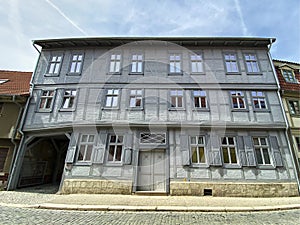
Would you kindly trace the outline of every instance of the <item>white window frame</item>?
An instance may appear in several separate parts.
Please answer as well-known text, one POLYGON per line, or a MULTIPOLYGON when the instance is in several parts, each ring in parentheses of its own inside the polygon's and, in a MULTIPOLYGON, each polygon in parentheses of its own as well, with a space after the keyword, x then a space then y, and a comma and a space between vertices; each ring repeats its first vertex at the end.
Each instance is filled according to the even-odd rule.
POLYGON ((180 74, 182 73, 181 68, 181 54, 178 54, 174 53, 169 55, 169 73, 172 74, 180 74))
POLYGON ((69 70, 69 74, 81 74, 83 65, 84 55, 83 53, 75 53, 71 55, 71 58, 69 70))
POLYGON ((143 54, 133 54, 131 60, 131 70, 130 74, 143 74, 143 54))
POLYGON ((190 145, 191 159, 191 163, 194 165, 200 165, 207 164, 207 157, 205 145, 206 145, 205 140, 205 136, 199 136, 195 135, 197 136, 190 136, 190 145), (193 148, 196 152, 196 157, 197 159, 195 163, 193 160, 193 152, 194 154, 193 148), (203 154, 202 156, 200 152, 201 148, 203 150, 203 154), (200 144, 199 141, 201 137, 202 141, 200 144))
POLYGON ((77 96, 77 90, 75 89, 64 89, 63 91, 64 95, 63 93, 63 98, 62 103, 61 110, 71 110, 75 108, 77 96), (72 104, 70 107, 71 102, 72 104))
POLYGON ((140 109, 143 108, 143 90, 141 89, 132 89, 130 90, 129 91, 129 108, 133 109, 136 108, 140 109), (140 102, 140 105, 137 105, 138 102, 140 102))
POLYGON ((256 157, 257 165, 262 166, 266 165, 267 166, 273 165, 272 164, 272 159, 267 137, 254 137, 252 138, 254 149, 255 155, 256 157), (266 163, 266 158, 264 154, 265 151, 267 151, 269 160, 269 163, 266 163), (261 161, 263 162, 259 162, 259 159, 263 160, 261 161), (257 139, 257 144, 255 140, 255 139, 257 139), (259 152, 260 158, 258 155, 259 152), (262 141, 263 140, 265 141, 262 141))
POLYGON ((246 54, 244 54, 245 63, 246 65, 247 73, 260 73, 259 63, 258 62, 256 54, 248 53, 246 54))
POLYGON ((239 68, 238 60, 237 55, 236 53, 224 53, 224 60, 226 71, 229 74, 235 74, 240 73, 239 68), (234 69, 235 67, 236 69, 236 70, 234 69))
POLYGON ((293 83, 298 83, 293 70, 291 69, 282 69, 281 72, 282 72, 282 76, 283 76, 286 82, 293 83))
POLYGON ((107 157, 107 162, 110 163, 121 163, 122 161, 123 156, 124 152, 124 135, 109 134, 108 144, 107 157), (117 154, 119 146, 121 146, 121 152, 119 160, 117 158, 118 154, 117 154), (112 137, 115 137, 115 141, 112 141, 112 137), (111 150, 113 150, 113 154, 110 153, 112 153, 111 150), (120 140, 121 138, 121 142, 120 140))
POLYGON ((60 72, 60 70, 62 63, 63 59, 63 55, 62 54, 59 54, 55 55, 51 55, 49 60, 46 74, 49 76, 58 76, 60 72))
POLYGON ((230 95, 231 99, 232 109, 237 110, 243 109, 241 110, 247 109, 246 106, 246 104, 245 95, 243 91, 235 90, 237 91, 230 91, 230 95), (234 99, 236 100, 237 106, 238 107, 234 107, 234 99), (242 100, 244 107, 242 107, 242 104, 240 100, 242 100))
POLYGON ((236 141, 235 137, 231 136, 225 136, 221 138, 221 151, 222 155, 223 163, 229 165, 237 165, 239 164, 239 160, 236 145, 236 141), (226 152, 228 156, 228 162, 225 162, 224 152, 226 152), (234 150, 233 154, 234 152, 236 162, 233 162, 232 155, 232 150, 234 150), (230 140, 234 141, 232 142, 234 143, 230 143, 229 139, 230 140), (224 139, 226 143, 223 143, 224 139))
POLYGON ((120 74, 121 72, 121 63, 122 57, 120 53, 113 53, 115 54, 111 54, 110 58, 109 69, 109 73, 113 73, 120 74))
POLYGON ((191 54, 190 56, 191 70, 191 74, 203 74, 204 72, 203 57, 201 53, 194 53, 196 54, 191 54))
POLYGON ((105 108, 118 108, 119 104, 120 90, 121 89, 107 89, 106 92, 105 104, 105 108))
POLYGON ((207 95, 206 91, 202 90, 192 90, 193 103, 193 107, 196 109, 208 109, 208 106, 207 95), (206 105, 204 107, 202 103, 203 98, 205 102, 204 104, 206 105), (196 103, 196 99, 199 103, 199 105, 197 108, 196 103))
POLYGON ((90 162, 92 161, 94 145, 96 140, 96 135, 94 134, 82 134, 81 133, 80 138, 78 145, 78 151, 76 161, 80 163, 81 162, 90 162), (82 159, 79 159, 81 152, 81 148, 83 147, 84 149, 82 150, 84 150, 82 155, 82 159), (90 156, 89 160, 87 157, 88 155, 87 153, 88 151, 92 151, 90 152, 90 156), (86 141, 82 139, 84 138, 82 137, 86 137, 86 141), (89 139, 92 137, 92 140, 89 139))
POLYGON ((268 108, 267 100, 265 95, 264 92, 260 91, 251 91, 252 101, 254 111, 255 110, 267 110, 268 108))
POLYGON ((54 90, 41 90, 39 101, 38 108, 39 111, 51 111, 54 103, 54 99, 56 91, 54 90), (42 101, 45 101, 43 105, 45 106, 42 107, 41 107, 42 105, 42 101), (48 103, 50 100, 50 106, 48 103), (48 105, 49 105, 49 107, 45 107, 48 105), (43 94, 45 93, 46 95, 43 94), (51 94, 52 92, 52 96, 51 94))
POLYGON ((170 100, 170 108, 173 109, 183 109, 184 107, 184 90, 176 89, 171 89, 173 90, 169 90, 170 100), (180 107, 180 103, 181 101, 181 105, 180 107))

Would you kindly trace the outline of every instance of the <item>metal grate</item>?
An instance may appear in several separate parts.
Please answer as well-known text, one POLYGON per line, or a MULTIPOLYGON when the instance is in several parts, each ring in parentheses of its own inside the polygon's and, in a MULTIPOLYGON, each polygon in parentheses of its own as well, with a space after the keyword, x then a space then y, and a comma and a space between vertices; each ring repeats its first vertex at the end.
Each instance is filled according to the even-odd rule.
POLYGON ((158 144, 165 144, 166 142, 166 136, 165 134, 149 133, 141 133, 140 136, 140 143, 147 144, 155 143, 158 144))

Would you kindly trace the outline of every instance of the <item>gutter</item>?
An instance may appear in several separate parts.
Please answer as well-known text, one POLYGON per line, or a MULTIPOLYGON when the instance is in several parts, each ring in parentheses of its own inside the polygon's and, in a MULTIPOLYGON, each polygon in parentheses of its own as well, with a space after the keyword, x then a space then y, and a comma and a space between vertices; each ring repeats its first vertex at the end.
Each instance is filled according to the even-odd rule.
POLYGON ((19 177, 23 159, 21 159, 22 155, 21 151, 25 141, 25 135, 23 131, 23 128, 25 123, 25 119, 27 115, 29 105, 33 95, 34 85, 33 80, 35 76, 38 63, 40 61, 41 53, 33 43, 34 48, 39 52, 39 56, 37 61, 36 63, 35 70, 32 76, 30 81, 29 96, 27 100, 26 104, 22 111, 23 113, 21 120, 19 124, 19 128, 18 130, 22 137, 18 147, 18 149, 15 144, 15 147, 13 157, 9 173, 8 181, 7 186, 7 190, 14 190, 17 186, 17 184, 19 177))
POLYGON ((296 176, 296 180, 298 185, 298 191, 300 195, 300 183, 299 179, 300 175, 297 169, 298 167, 299 169, 299 163, 298 165, 297 159, 294 153, 290 140, 289 124, 286 116, 282 100, 280 93, 281 88, 279 82, 274 65, 272 59, 271 55, 270 50, 272 46, 272 39, 270 39, 270 44, 268 48, 268 56, 271 66, 278 88, 277 93, 280 104, 281 110, 282 110, 285 123, 285 133, 287 140, 288 145, 292 159, 293 168, 296 176))

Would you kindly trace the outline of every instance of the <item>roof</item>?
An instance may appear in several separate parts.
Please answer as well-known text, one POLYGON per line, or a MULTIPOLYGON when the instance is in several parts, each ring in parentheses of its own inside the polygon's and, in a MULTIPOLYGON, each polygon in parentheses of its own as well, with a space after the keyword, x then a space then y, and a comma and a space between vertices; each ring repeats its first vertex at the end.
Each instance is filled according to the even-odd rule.
POLYGON ((0 84, 0 95, 29 95, 30 82, 32 74, 32 72, 9 71, 4 70, 0 70, 0 82, 1 80, 0 84))
POLYGON ((59 48, 68 47, 91 46, 95 46, 120 45, 127 44, 131 42, 146 41, 160 41, 171 42, 180 45, 191 45, 210 46, 208 45, 217 46, 237 46, 260 47, 265 47, 272 43, 274 43, 276 39, 274 38, 250 37, 87 37, 81 38, 74 38, 54 39, 34 40, 33 44, 37 45, 43 48, 59 48))

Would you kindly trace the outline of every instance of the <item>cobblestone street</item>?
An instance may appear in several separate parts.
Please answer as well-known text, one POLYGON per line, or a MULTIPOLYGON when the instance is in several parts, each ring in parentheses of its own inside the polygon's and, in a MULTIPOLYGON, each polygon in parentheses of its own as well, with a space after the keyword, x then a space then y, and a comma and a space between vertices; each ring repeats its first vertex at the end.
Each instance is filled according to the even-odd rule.
POLYGON ((11 207, 1 207, 1 219, 0 224, 6 225, 25 224, 74 224, 78 225, 83 224, 102 224, 147 225, 177 224, 185 224, 245 224, 249 225, 254 224, 287 224, 291 225, 299 223, 300 210, 289 210, 265 212, 243 213, 212 213, 180 212, 106 212, 84 211, 70 211, 52 210, 30 209, 11 207))

